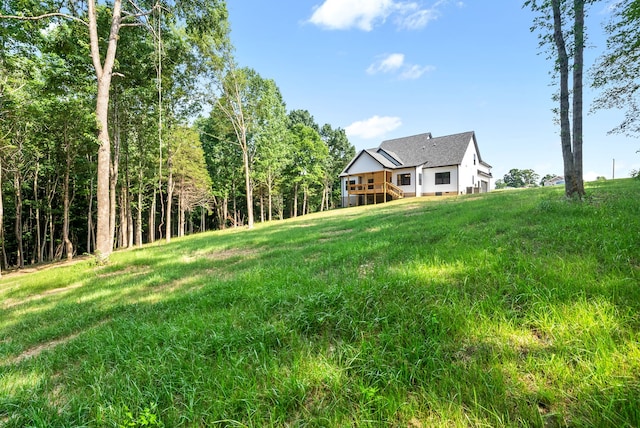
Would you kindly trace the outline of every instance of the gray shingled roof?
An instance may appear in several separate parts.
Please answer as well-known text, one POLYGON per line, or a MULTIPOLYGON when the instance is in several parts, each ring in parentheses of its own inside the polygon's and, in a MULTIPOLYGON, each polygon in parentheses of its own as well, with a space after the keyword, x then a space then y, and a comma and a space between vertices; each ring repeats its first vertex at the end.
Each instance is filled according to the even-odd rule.
MULTIPOLYGON (((440 137, 432 137, 430 133, 422 134, 390 140, 383 141, 379 147, 388 153, 392 153, 402 160, 405 167, 424 165, 428 167, 436 167, 461 164, 462 160, 471 140, 476 144, 474 131, 457 134, 440 137)), ((479 162, 481 160, 480 156, 478 151, 479 162)))

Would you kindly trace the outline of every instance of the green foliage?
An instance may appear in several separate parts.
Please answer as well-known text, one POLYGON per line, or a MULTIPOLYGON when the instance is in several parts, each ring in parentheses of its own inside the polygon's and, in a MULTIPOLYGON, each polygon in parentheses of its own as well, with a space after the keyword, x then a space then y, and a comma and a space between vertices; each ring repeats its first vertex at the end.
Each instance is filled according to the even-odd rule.
POLYGON ((203 234, 137 250, 114 253, 108 266, 97 266, 88 261, 26 274, 3 275, 0 288, 0 422, 8 428, 27 426, 119 426, 132 423, 178 426, 637 426, 640 422, 639 248, 640 212, 636 179, 588 183, 587 196, 580 204, 566 199, 558 187, 447 198, 408 198, 396 202, 346 209, 261 225, 249 232, 227 231, 203 234))
POLYGON ((505 174, 501 183, 496 183, 496 188, 503 187, 521 188, 524 187, 534 187, 538 186, 539 175, 530 169, 526 169, 522 170, 514 168, 510 170, 507 174, 505 174))
POLYGON ((605 28, 609 35, 606 52, 601 56, 592 71, 593 86, 602 90, 601 94, 594 102, 593 110, 614 108, 626 110, 624 120, 610 132, 625 134, 629 136, 636 136, 640 134, 640 123, 638 119, 640 110, 638 76, 640 76, 640 58, 638 54, 640 35, 640 2, 636 0, 625 0, 616 3, 613 10, 612 19, 605 28))

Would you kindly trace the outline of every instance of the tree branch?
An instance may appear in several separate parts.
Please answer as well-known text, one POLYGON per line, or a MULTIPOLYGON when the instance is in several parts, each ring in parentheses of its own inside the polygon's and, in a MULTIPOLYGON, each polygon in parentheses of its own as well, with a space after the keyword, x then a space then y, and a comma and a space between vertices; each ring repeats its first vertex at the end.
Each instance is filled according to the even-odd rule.
POLYGON ((36 16, 11 15, 0 15, 0 19, 12 19, 24 21, 33 21, 45 19, 55 17, 61 17, 67 19, 73 20, 81 23, 88 27, 89 23, 77 17, 59 12, 53 12, 36 16))

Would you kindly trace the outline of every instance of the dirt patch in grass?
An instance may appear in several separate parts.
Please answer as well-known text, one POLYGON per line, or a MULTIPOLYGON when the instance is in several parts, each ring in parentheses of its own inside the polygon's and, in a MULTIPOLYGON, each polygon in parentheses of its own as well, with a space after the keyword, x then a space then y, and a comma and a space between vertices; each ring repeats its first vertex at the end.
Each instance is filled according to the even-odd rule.
POLYGON ((88 330, 99 327, 110 321, 110 319, 106 319, 87 329, 56 339, 43 343, 28 349, 16 357, 9 361, 9 364, 17 364, 28 359, 38 357, 43 352, 54 348, 62 344, 67 343, 76 338, 81 334, 88 330))
POLYGON ((6 299, 3 303, 3 307, 7 309, 23 304, 28 303, 42 299, 50 296, 55 295, 76 289, 81 287, 85 284, 81 283, 77 283, 68 286, 49 290, 36 294, 35 294, 23 299, 14 299, 10 298, 6 299))
POLYGON ((79 256, 71 260, 58 261, 54 262, 37 264, 25 268, 12 270, 6 270, 2 272, 2 279, 4 279, 47 270, 70 266, 82 262, 92 259, 94 257, 89 255, 79 256))

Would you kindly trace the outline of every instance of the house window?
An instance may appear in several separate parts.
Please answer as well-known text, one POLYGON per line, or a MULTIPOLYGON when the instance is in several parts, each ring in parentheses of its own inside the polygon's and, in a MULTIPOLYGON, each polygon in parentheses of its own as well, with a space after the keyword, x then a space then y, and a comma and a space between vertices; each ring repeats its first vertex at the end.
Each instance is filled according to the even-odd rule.
POLYGON ((441 173, 436 173, 435 176, 435 183, 436 185, 443 184, 449 184, 451 183, 450 172, 443 172, 441 173))
POLYGON ((418 178, 418 183, 421 187, 422 185, 422 173, 419 173, 418 178))
POLYGON ((373 178, 369 178, 368 181, 368 189, 370 189, 370 190, 374 188, 373 183, 374 183, 374 179, 373 178))
POLYGON ((345 182, 346 186, 345 184, 345 190, 349 190, 349 186, 351 185, 355 185, 356 184, 356 180, 350 180, 345 182))
POLYGON ((476 155, 474 152, 473 157, 473 165, 476 165, 476 155))
POLYGON ((397 179, 397 185, 399 186, 403 186, 410 185, 411 183, 411 175, 410 173, 407 173, 403 174, 398 174, 397 179))

